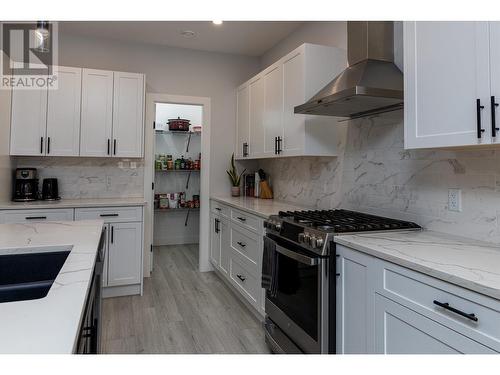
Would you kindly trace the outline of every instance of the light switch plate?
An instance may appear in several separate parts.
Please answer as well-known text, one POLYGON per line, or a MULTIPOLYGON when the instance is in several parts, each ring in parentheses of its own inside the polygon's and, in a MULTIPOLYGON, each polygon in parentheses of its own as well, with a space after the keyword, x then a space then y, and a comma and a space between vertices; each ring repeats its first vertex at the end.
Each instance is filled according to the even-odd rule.
POLYGON ((462 212, 462 208, 461 189, 454 188, 450 188, 449 190, 448 188, 448 209, 449 211, 462 212))

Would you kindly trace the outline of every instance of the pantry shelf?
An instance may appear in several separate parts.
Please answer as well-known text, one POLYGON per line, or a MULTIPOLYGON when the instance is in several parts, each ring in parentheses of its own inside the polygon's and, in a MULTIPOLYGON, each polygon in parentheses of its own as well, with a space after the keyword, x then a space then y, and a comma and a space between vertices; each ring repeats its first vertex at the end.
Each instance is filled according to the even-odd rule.
POLYGON ((165 169, 167 170, 155 170, 155 172, 162 173, 183 172, 200 172, 200 170, 185 170, 177 169, 179 170, 173 169, 169 169, 171 170, 165 169))
POLYGON ((183 131, 178 131, 160 130, 155 130, 155 133, 158 134, 163 134, 182 135, 201 135, 201 132, 183 131))

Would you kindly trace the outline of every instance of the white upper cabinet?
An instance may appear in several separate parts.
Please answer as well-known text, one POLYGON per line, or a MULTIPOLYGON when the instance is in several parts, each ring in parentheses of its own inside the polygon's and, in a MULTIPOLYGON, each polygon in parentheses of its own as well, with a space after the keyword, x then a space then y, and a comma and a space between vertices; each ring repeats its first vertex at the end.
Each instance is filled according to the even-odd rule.
MULTIPOLYGON (((486 22, 404 22, 404 64, 405 98, 404 120, 405 132, 405 147, 410 149, 419 148, 446 147, 490 144, 492 139, 491 113, 490 96, 495 94, 490 93, 490 23, 486 22)), ((499 85, 497 67, 492 69, 491 84, 492 88, 499 85)), ((500 54, 495 46, 491 51, 493 55, 500 54)), ((491 27, 496 30, 499 26, 492 23, 491 27)), ((500 61, 497 55, 496 60, 500 61)))
POLYGON ((47 89, 33 90, 17 90, 13 89, 11 103, 11 122, 10 145, 10 155, 45 155, 46 135, 47 101, 47 89))
POLYGON ((264 154, 270 156, 277 154, 279 149, 279 145, 278 143, 283 136, 283 124, 282 120, 283 112, 283 69, 282 64, 278 64, 265 71, 263 75, 264 85, 264 116, 263 120, 264 126, 264 154))
POLYGON ((145 81, 144 74, 115 72, 111 71, 65 67, 58 67, 58 88, 51 90, 12 90, 10 155, 67 156, 110 157, 143 157, 144 105, 145 81))
POLYGON ((236 145, 235 154, 237 158, 246 157, 248 153, 249 137, 249 115, 250 103, 249 86, 242 86, 237 91, 237 126, 236 145))
POLYGON ((122 157, 141 157, 143 146, 143 125, 144 103, 144 75, 140 74, 130 73, 114 72, 113 118, 113 156, 122 157))
POLYGON ((81 125, 80 156, 90 156, 94 157, 111 156, 113 101, 113 71, 87 69, 83 69, 82 91, 81 125))
MULTIPOLYGON (((249 125, 250 143, 248 147, 249 151, 248 156, 255 157, 260 157, 264 156, 264 141, 265 137, 264 126, 264 85, 262 76, 258 76, 249 83, 250 102, 249 121, 249 125)), ((237 146, 241 148, 241 145, 237 146)))
POLYGON ((500 102, 500 22, 489 22, 490 30, 490 86, 491 93, 490 100, 491 133, 493 143, 500 143, 500 130, 498 105, 500 102))
POLYGON ((78 156, 80 143, 80 118, 81 88, 82 68, 58 67, 58 88, 53 90, 48 90, 47 121, 47 132, 46 155, 55 156, 78 156))
MULTIPOLYGON (((249 87, 249 112, 246 118, 240 110, 237 119, 238 134, 244 134, 243 128, 248 125, 250 133, 247 158, 267 158, 285 156, 299 156, 303 155, 318 156, 335 156, 337 143, 336 128, 338 119, 330 116, 308 116, 294 113, 294 107, 304 103, 340 73, 346 66, 346 51, 341 49, 309 44, 303 44, 238 88, 237 95, 249 87)), ((235 150, 243 149, 242 138, 238 136, 235 150)), ((243 157, 242 152, 236 151, 237 157, 243 157)))

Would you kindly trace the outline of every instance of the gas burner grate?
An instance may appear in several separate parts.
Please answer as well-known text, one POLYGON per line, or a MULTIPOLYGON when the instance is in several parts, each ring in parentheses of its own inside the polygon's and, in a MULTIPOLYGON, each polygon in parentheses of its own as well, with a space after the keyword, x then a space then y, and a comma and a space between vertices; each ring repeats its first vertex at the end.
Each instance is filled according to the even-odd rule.
POLYGON ((285 218, 289 218, 300 224, 305 223, 320 230, 329 231, 333 231, 337 233, 370 231, 412 229, 420 229, 421 227, 414 223, 405 221, 378 216, 347 210, 338 209, 336 210, 324 210, 294 211, 280 212, 279 216, 285 218))

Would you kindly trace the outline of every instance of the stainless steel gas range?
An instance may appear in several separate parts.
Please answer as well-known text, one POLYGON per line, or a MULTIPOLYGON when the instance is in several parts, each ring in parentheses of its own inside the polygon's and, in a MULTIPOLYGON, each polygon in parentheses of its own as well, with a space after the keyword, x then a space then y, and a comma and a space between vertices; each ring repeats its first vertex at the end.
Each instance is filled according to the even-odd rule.
POLYGON ((263 284, 266 288, 265 308, 266 312, 265 329, 266 341, 273 351, 279 353, 335 353, 335 324, 336 258, 334 236, 342 234, 372 231, 411 230, 420 229, 418 224, 346 210, 324 210, 322 211, 307 211, 281 212, 265 221, 264 226, 266 230, 264 241, 263 284))

